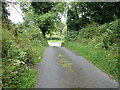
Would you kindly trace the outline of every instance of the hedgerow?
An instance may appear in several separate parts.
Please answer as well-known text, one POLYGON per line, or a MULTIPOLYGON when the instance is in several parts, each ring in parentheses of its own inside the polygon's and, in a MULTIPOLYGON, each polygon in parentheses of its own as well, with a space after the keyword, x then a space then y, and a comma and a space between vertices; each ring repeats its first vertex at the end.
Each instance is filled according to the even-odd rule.
POLYGON ((2 74, 3 72, 2 76, 3 88, 30 88, 34 87, 34 86, 36 82, 37 70, 34 70, 32 67, 38 63, 39 63, 42 57, 43 53, 43 52, 47 46, 48 45, 46 40, 42 35, 39 29, 35 25, 28 27, 24 27, 20 28, 18 25, 16 29, 15 26, 10 25, 13 27, 9 30, 7 28, 3 28, 2 31, 2 65, 3 67, 2 74))

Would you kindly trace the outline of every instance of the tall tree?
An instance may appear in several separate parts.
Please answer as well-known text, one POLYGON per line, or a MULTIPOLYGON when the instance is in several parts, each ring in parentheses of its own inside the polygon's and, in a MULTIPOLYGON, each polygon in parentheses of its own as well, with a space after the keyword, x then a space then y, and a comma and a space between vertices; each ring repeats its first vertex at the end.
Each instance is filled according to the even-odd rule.
POLYGON ((86 25, 86 23, 89 23, 89 20, 87 16, 83 14, 85 13, 81 10, 84 9, 83 5, 85 4, 83 3, 79 2, 81 3, 77 2, 72 2, 72 4, 71 2, 69 6, 68 4, 69 8, 68 6, 67 17, 67 28, 69 31, 74 30, 74 31, 78 31, 86 25))
POLYGON ((10 23, 10 19, 9 21, 8 17, 10 14, 7 9, 8 5, 6 2, 2 2, 2 27, 7 27, 8 28, 10 23))
POLYGON ((119 19, 120 17, 120 2, 71 2, 68 9, 67 16, 67 22, 68 30, 73 30, 77 31, 86 26, 86 24, 87 24, 91 22, 96 22, 100 24, 108 23, 115 20, 115 19, 119 19))
POLYGON ((62 4, 57 2, 58 3, 50 2, 42 2, 36 3, 38 2, 32 2, 31 6, 34 8, 34 12, 36 13, 38 18, 35 19, 36 24, 38 25, 42 32, 45 37, 45 35, 48 31, 49 34, 50 30, 54 30, 55 28, 55 23, 59 22, 60 21, 59 14, 60 13, 64 11, 64 9, 63 5, 65 5, 63 2, 62 4))
POLYGON ((49 29, 53 27, 54 25, 54 24, 53 21, 54 23, 53 19, 55 15, 52 15, 52 13, 48 13, 51 11, 52 11, 52 10, 55 5, 55 3, 51 2, 38 2, 40 3, 36 2, 32 2, 31 5, 34 9, 35 13, 36 13, 38 18, 34 21, 38 24, 38 25, 42 32, 45 38, 45 36, 46 32, 50 30, 49 29))
POLYGON ((120 2, 93 2, 95 3, 91 2, 93 3, 86 3, 86 9, 87 7, 86 12, 86 14, 94 21, 100 23, 98 24, 103 24, 107 22, 108 23, 116 19, 116 18, 120 18, 120 2))

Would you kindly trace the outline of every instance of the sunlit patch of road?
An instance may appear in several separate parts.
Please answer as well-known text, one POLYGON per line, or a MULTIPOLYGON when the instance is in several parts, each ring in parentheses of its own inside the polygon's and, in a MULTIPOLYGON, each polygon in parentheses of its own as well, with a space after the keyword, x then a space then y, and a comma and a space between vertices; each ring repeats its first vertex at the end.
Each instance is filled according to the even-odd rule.
POLYGON ((49 46, 61 46, 61 42, 48 42, 49 46))

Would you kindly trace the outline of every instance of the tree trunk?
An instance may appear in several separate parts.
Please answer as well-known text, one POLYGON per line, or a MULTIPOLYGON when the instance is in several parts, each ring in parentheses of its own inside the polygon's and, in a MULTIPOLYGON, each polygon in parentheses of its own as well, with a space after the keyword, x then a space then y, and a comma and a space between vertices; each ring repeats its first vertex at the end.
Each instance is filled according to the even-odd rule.
POLYGON ((41 30, 44 37, 45 38, 46 38, 45 34, 46 32, 47 31, 43 28, 39 26, 40 30, 41 30))

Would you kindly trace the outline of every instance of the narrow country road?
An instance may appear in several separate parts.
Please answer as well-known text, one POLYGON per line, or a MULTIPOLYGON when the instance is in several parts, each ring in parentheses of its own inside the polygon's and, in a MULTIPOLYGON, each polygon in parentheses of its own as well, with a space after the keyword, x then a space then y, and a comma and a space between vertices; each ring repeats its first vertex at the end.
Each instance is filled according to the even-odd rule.
POLYGON ((37 84, 35 87, 36 88, 116 88, 118 87, 118 83, 103 72, 88 61, 81 56, 78 55, 70 50, 66 48, 53 45, 54 46, 49 46, 46 50, 44 54, 44 57, 42 61, 40 62, 39 67, 39 72, 37 84))

